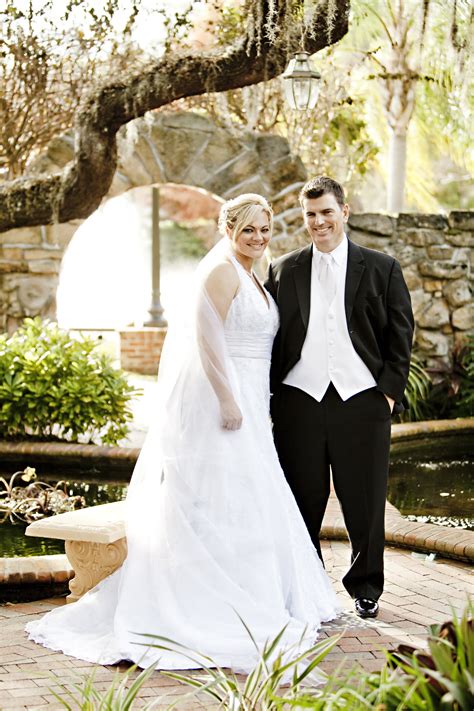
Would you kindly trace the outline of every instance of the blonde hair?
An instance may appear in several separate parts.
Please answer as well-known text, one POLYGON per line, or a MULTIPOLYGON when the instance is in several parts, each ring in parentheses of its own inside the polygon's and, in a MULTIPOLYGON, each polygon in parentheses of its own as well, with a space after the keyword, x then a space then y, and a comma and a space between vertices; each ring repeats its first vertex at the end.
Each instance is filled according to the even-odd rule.
POLYGON ((270 232, 273 226, 273 211, 270 205, 264 197, 258 194, 252 193, 245 193, 227 201, 222 205, 219 216, 218 225, 219 230, 223 236, 227 235, 227 229, 231 234, 231 239, 237 235, 258 216, 259 212, 262 210, 267 214, 269 221, 270 232))

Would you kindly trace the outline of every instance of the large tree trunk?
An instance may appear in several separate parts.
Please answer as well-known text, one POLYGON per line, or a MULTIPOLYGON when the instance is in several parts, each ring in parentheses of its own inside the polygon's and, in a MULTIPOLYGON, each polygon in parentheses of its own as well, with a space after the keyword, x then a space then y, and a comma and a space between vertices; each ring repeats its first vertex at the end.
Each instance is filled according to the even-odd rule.
POLYGON ((387 210, 391 213, 399 213, 403 211, 404 207, 405 180, 406 174, 406 169, 407 135, 406 131, 402 133, 397 133, 392 130, 390 134, 389 153, 389 168, 387 194, 387 210))
MULTIPOLYGON (((75 158, 60 174, 22 178, 0 185, 0 231, 26 226, 41 225, 88 217, 99 205, 110 186, 115 172, 117 159, 116 133, 121 126, 153 109, 163 106, 183 97, 197 95, 211 91, 223 91, 253 84, 276 77, 283 72, 291 53, 301 49, 301 26, 293 25, 293 32, 285 33, 285 42, 271 44, 266 38, 264 24, 269 11, 267 0, 255 0, 262 5, 261 45, 258 52, 255 40, 244 36, 238 46, 201 54, 167 55, 136 75, 117 80, 93 92, 86 100, 75 121, 75 158)), ((327 0, 318 10, 311 33, 306 33, 304 48, 313 53, 338 40, 347 32, 349 0, 327 0), (329 7, 335 3, 337 10, 329 40, 326 19, 329 7)), ((286 9, 285 0, 274 0, 273 10, 284 22, 286 9)))

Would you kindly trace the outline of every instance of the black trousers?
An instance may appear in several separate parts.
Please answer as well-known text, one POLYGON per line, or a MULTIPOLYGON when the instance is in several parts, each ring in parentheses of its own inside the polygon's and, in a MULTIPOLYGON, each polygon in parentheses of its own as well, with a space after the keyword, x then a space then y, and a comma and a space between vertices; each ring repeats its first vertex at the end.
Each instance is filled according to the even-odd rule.
POLYGON ((344 587, 353 598, 364 597, 378 599, 383 591, 384 518, 389 460, 391 418, 390 407, 383 393, 373 388, 361 392, 345 401, 341 399, 331 383, 321 403, 297 388, 283 384, 272 406, 275 443, 283 470, 294 495, 314 544, 322 560, 319 538, 320 530, 330 491, 330 468, 332 472, 334 487, 341 506, 352 549, 351 567, 343 579, 344 587))

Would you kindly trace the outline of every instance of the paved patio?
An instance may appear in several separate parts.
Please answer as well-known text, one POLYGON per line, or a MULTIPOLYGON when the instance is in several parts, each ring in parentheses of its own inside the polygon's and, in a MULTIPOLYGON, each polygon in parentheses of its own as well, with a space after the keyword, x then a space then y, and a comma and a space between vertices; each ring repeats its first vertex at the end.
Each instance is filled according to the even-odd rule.
MULTIPOLYGON (((345 634, 321 666, 327 671, 335 669, 343 662, 349 667, 357 663, 367 670, 379 670, 384 663, 384 649, 392 649, 404 641, 422 647, 426 641, 426 626, 450 618, 453 609, 460 614, 469 594, 474 595, 472 568, 469 564, 437 557, 433 560, 423 553, 413 553, 406 547, 416 544, 422 551, 426 536, 431 550, 435 550, 438 543, 442 544, 441 550, 458 545, 460 554, 472 559, 472 534, 458 530, 452 542, 453 530, 413 523, 403 519, 390 504, 387 508, 387 541, 406 548, 386 547, 386 590, 382 599, 379 617, 375 620, 362 621, 354 614, 352 602, 343 589, 341 579, 347 569, 350 555, 349 544, 343 540, 324 540, 322 544, 327 569, 346 611, 340 619, 323 627, 320 636, 330 636, 343 630, 345 634), (436 547, 428 535, 436 530, 436 547)), ((62 686, 69 688, 94 670, 96 688, 102 690, 107 688, 115 674, 127 670, 127 664, 116 667, 99 667, 50 651, 27 640, 24 628, 26 622, 40 616, 57 605, 65 604, 64 597, 34 602, 0 605, 0 710, 64 709, 52 692, 65 696, 62 686)), ((166 695, 154 708, 166 709, 169 704, 178 700, 177 710, 212 708, 207 697, 188 697, 189 689, 156 672, 144 686, 134 708, 142 707, 166 695)), ((130 437, 123 444, 127 447, 141 447, 152 410, 156 385, 152 377, 131 376, 133 383, 144 388, 144 396, 134 402, 134 421, 130 437)), ((331 498, 326 517, 327 535, 338 537, 345 535, 337 501, 331 498)))
MULTIPOLYGON (((386 591, 381 602, 381 611, 377 620, 362 621, 352 611, 352 602, 344 592, 340 581, 347 567, 350 546, 344 541, 323 541, 323 547, 327 568, 346 611, 340 620, 323 626, 322 635, 329 636, 345 628, 344 636, 322 665, 326 672, 334 669, 343 661, 349 666, 358 663, 366 670, 378 670, 384 663, 383 649, 392 649, 402 642, 423 645, 426 639, 426 625, 449 619, 452 607, 459 613, 465 604, 468 593, 474 594, 472 568, 468 564, 441 559, 431 561, 421 554, 414 555, 408 551, 392 548, 386 549, 386 591)), ((70 688, 82 676, 89 674, 95 666, 58 653, 53 653, 27 640, 23 629, 26 622, 39 616, 56 605, 64 604, 64 599, 57 598, 35 602, 0 606, 1 639, 0 644, 0 709, 30 710, 41 709, 49 710, 63 708, 51 692, 63 694, 60 684, 70 688)), ((165 709, 170 702, 183 698, 176 708, 181 710, 211 708, 210 702, 204 698, 184 698, 189 689, 155 672, 145 685, 134 708, 139 708, 165 694, 167 696, 155 708, 165 709)), ((95 667, 96 688, 105 689, 116 672, 118 667, 95 667)), ((118 668, 123 671, 127 667, 123 665, 118 668)))

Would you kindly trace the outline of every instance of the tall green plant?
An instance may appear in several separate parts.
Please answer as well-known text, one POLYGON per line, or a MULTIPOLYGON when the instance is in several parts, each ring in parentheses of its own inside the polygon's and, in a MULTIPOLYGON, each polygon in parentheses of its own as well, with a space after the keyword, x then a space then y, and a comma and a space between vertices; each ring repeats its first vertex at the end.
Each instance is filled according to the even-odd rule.
POLYGON ((429 651, 418 649, 408 645, 399 645, 397 653, 389 655, 389 663, 403 673, 403 680, 406 685, 412 680, 424 680, 423 688, 427 704, 426 708, 433 709, 443 708, 464 711, 471 711, 474 707, 474 626, 473 621, 474 605, 469 602, 460 620, 454 615, 452 620, 439 625, 430 625, 428 643, 429 651))
POLYGON ((318 668, 321 662, 341 639, 343 633, 320 641, 301 650, 301 641, 283 652, 277 651, 286 630, 286 626, 260 649, 247 625, 241 620, 257 652, 258 661, 244 683, 240 683, 232 670, 222 668, 211 658, 196 654, 168 639, 149 634, 151 647, 168 651, 178 646, 184 656, 200 664, 205 660, 204 675, 184 675, 177 672, 161 672, 167 676, 177 680, 208 696, 221 707, 235 711, 253 711, 260 709, 267 711, 276 711, 288 703, 290 707, 300 694, 303 682, 320 683, 327 680, 327 675, 318 668), (282 685, 286 685, 284 697, 280 697, 282 685))
POLYGON ((419 421, 424 419, 426 415, 426 402, 429 396, 431 385, 431 379, 420 358, 416 354, 412 354, 407 384, 405 392, 405 396, 408 402, 408 408, 401 417, 402 421, 419 421))
MULTIPOLYGON (((117 672, 107 690, 103 692, 97 690, 94 684, 94 671, 88 678, 73 685, 74 691, 62 687, 64 695, 59 695, 56 691, 50 690, 67 711, 111 711, 131 711, 141 689, 154 671, 153 667, 143 670, 129 686, 130 676, 138 667, 133 666, 124 673, 117 672)), ((149 704, 140 708, 151 708, 149 704)))
MULTIPOLYGON (((190 687, 192 691, 164 707, 166 694, 141 708, 176 709, 198 694, 207 696, 212 707, 232 711, 283 711, 309 709, 316 711, 363 711, 371 709, 382 711, 438 711, 445 709, 455 711, 471 711, 474 706, 474 647, 473 604, 469 600, 460 619, 453 615, 452 621, 429 627, 428 651, 400 645, 395 653, 386 652, 386 663, 380 672, 368 673, 357 667, 343 672, 342 665, 328 676, 317 667, 341 638, 342 634, 321 641, 287 661, 276 650, 284 633, 283 629, 259 651, 259 660, 243 683, 231 670, 221 668, 210 658, 192 651, 166 638, 149 635, 151 647, 171 651, 178 651, 196 664, 205 666, 197 673, 159 672, 190 687), (307 686, 309 679, 314 672, 326 683, 307 686)), ((100 692, 94 687, 93 675, 75 685, 76 694, 65 691, 66 698, 54 694, 67 710, 79 708, 85 711, 127 711, 154 670, 152 666, 135 679, 127 694, 128 680, 137 667, 132 667, 120 681, 117 675, 108 690, 100 692)))
POLYGON ((105 444, 115 444, 127 435, 132 414, 129 399, 140 391, 128 384, 125 374, 114 367, 110 356, 100 352, 95 341, 88 337, 73 338, 54 323, 35 318, 25 319, 23 326, 10 338, 0 334, 0 437, 6 439, 34 438, 42 440, 59 439, 76 442, 81 438, 85 441, 99 441, 105 444))

